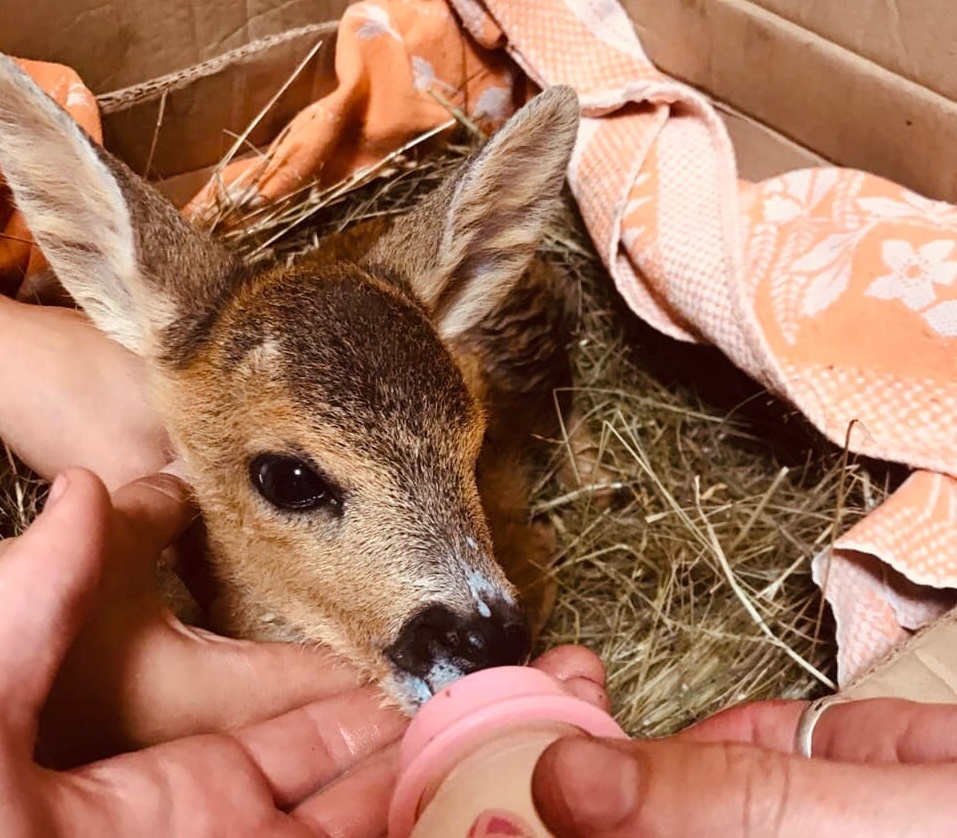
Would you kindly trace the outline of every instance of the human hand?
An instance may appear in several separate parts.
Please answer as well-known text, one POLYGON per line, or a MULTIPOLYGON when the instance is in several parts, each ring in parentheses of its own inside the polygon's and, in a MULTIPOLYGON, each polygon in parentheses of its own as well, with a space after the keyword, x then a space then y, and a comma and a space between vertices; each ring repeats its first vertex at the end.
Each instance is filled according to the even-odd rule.
MULTIPOLYGON (((116 498, 116 513, 102 484, 88 472, 71 469, 54 484, 45 510, 23 537, 0 543, 0 814, 0 835, 340 835, 357 837, 382 835, 394 775, 395 743, 406 723, 395 710, 383 709, 375 689, 345 685, 350 674, 330 675, 325 697, 275 718, 222 733, 194 736, 61 773, 42 768, 33 761, 38 716, 52 682, 87 613, 101 600, 98 582, 115 569, 109 563, 133 557, 120 551, 124 530, 139 522, 151 527, 143 536, 155 546, 165 537, 149 514, 151 503, 171 487, 163 480, 135 484, 116 498)), ((209 686, 198 670, 177 685, 182 693, 209 686)), ((207 664, 222 667, 217 647, 207 647, 207 664)), ((166 516, 167 533, 186 517, 181 511, 166 516)), ((72 719, 74 726, 91 725, 91 720, 78 713, 72 719)), ((217 690, 228 693, 233 684, 224 679, 217 690)), ((162 703, 175 703, 176 696, 167 696, 162 703)), ((252 692, 239 698, 256 700, 252 692)))
POLYGON ((831 705, 816 727, 812 760, 794 755, 794 736, 805 702, 761 702, 733 708, 666 740, 618 742, 571 738, 558 741, 542 755, 533 778, 533 794, 542 820, 558 838, 620 836, 742 836, 874 838, 908 835, 951 836, 957 819, 957 803, 952 792, 957 781, 957 707, 884 699, 831 705))
POLYGON ((170 459, 166 433, 147 397, 145 371, 141 360, 96 329, 82 312, 60 307, 19 303, 0 295, 0 393, 0 437, 33 469, 48 479, 69 465, 80 465, 96 473, 113 490, 136 478, 160 470, 170 459))
MULTIPOLYGON (((324 649, 230 640, 180 624, 166 609, 157 592, 155 568, 159 555, 195 515, 186 485, 169 475, 157 475, 131 483, 109 498, 92 474, 71 470, 71 483, 78 485, 85 512, 77 513, 69 528, 40 518, 36 527, 59 527, 47 537, 78 562, 89 562, 91 552, 104 569, 91 612, 64 663, 43 716, 45 751, 62 764, 74 764, 126 750, 195 734, 228 730, 272 717, 312 701, 333 700, 374 726, 382 699, 374 688, 364 687, 357 672, 324 649)), ((545 654, 534 664, 565 682, 572 691, 605 707, 604 668, 596 656, 581 647, 561 647, 545 654)))
MULTIPOLYGON (((343 666, 325 670, 327 696, 278 717, 222 733, 192 736, 61 773, 42 768, 33 761, 38 715, 54 677, 90 610, 110 604, 109 591, 137 595, 136 586, 111 587, 109 574, 124 575, 123 561, 135 566, 140 553, 123 542, 142 526, 141 555, 151 555, 190 518, 178 480, 161 476, 136 482, 111 498, 93 474, 73 468, 54 483, 46 509, 23 537, 0 543, 0 716, 0 834, 11 835, 93 834, 98 835, 339 835, 351 838, 382 835, 395 772, 396 741, 406 726, 398 711, 383 708, 375 689, 355 685, 355 674, 343 666)), ((597 658, 584 650, 565 647, 544 655, 537 664, 581 695, 603 702, 603 671, 597 658)), ((210 645, 199 664, 216 665, 221 646, 210 645)), ((263 659, 242 657, 252 644, 242 644, 236 657, 255 669, 263 659)), ((186 691, 203 690, 203 679, 180 683, 186 691)), ((233 681, 217 683, 217 692, 231 694, 233 681)), ((176 702, 174 694, 151 706, 160 715, 164 702, 176 702)), ((77 712, 72 722, 91 726, 91 720, 77 712)), ((205 636, 209 643, 231 647, 232 642, 205 636)), ((131 575, 145 585, 146 575, 135 569, 131 575)), ((281 647, 309 658, 314 652, 281 647)), ((259 714, 268 712, 268 701, 257 705, 259 714)), ((252 692, 239 698, 257 701, 252 692)))
MULTIPOLYGON (((374 721, 381 699, 376 691, 362 685, 358 673, 327 651, 284 644, 263 644, 227 639, 182 624, 167 610, 157 588, 156 566, 161 554, 196 516, 186 485, 171 475, 158 474, 133 482, 109 497, 97 479, 87 472, 71 469, 71 483, 76 485, 83 507, 70 524, 47 536, 78 562, 100 562, 102 574, 89 615, 62 666, 43 715, 43 752, 58 764, 74 764, 136 748, 196 734, 233 729, 272 717, 315 700, 336 700, 374 721)), ((43 527, 47 520, 42 516, 34 527, 43 527)))

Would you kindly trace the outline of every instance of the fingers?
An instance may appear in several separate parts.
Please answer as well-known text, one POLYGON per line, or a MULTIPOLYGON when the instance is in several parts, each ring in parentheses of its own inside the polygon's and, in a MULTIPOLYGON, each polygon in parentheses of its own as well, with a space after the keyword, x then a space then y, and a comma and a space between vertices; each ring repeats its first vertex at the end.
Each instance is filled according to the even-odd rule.
POLYGON ((56 824, 48 833, 60 835, 145 836, 305 836, 309 833, 276 808, 261 771, 241 744, 226 735, 189 738, 88 765, 74 771, 53 776, 57 787, 49 814, 56 824))
POLYGON ((919 703, 894 699, 873 699, 831 706, 822 716, 814 732, 813 755, 837 760, 875 763, 884 762, 906 764, 916 763, 957 762, 957 706, 919 703))
POLYGON ((607 712, 610 710, 610 701, 605 688, 605 674, 604 663, 593 653, 584 647, 567 645, 549 650, 532 662, 532 666, 545 672, 560 680, 568 691, 577 697, 590 703, 607 712))
MULTIPOLYGON (((356 671, 327 651, 305 648, 299 645, 255 643, 233 640, 183 626, 168 616, 144 632, 138 649, 132 649, 126 663, 126 677, 131 686, 125 696, 140 743, 154 743, 180 736, 235 728, 270 718, 307 703, 352 690, 360 682, 356 671)), ((155 559, 196 517, 188 485, 169 474, 158 474, 126 486, 114 495, 114 504, 121 515, 127 536, 136 546, 126 551, 131 561, 138 561, 142 584, 155 591, 155 559)), ((121 575, 129 577, 132 569, 126 567, 121 575)))
MULTIPOLYGON (((957 762, 957 705, 938 705, 891 699, 874 699, 831 705, 815 726, 812 753, 814 757, 848 762, 903 763, 957 762)), ((806 701, 772 701, 741 705, 718 714, 678 734, 678 739, 700 742, 739 742, 785 753, 793 753, 795 732, 806 701)))
POLYGON ((122 560, 122 567, 117 568, 118 575, 128 579, 135 575, 149 581, 150 589, 155 586, 156 563, 161 552, 175 541, 198 516, 191 490, 187 483, 171 474, 161 472, 137 480, 124 486, 113 494, 113 503, 118 519, 117 543, 113 549, 122 560))
POLYGON ((591 704, 605 712, 611 712, 611 705, 609 697, 605 689, 594 682, 585 678, 574 677, 563 681, 564 688, 576 697, 591 704))
POLYGON ((339 835, 351 838, 377 838, 385 834, 387 806, 395 777, 397 746, 392 744, 404 726, 394 713, 381 710, 371 689, 322 702, 234 734, 191 737, 100 762, 60 776, 62 788, 58 798, 62 834, 75 834, 78 822, 84 825, 84 834, 156 835, 156 824, 164 824, 164 835, 339 835), (281 810, 294 810, 287 817, 281 810), (72 815, 63 821, 64 811, 72 815))
MULTIPOLYGON (((158 474, 132 482, 112 496, 113 509, 107 507, 98 548, 103 571, 96 598, 96 608, 62 664, 57 680, 44 709, 41 722, 44 758, 58 765, 71 765, 141 744, 133 734, 136 708, 128 698, 144 688, 137 680, 137 667, 149 658, 151 641, 168 633, 156 587, 156 563, 161 552, 184 528, 195 515, 187 485, 169 475, 158 474), (76 725, 76 717, 82 716, 86 724, 76 725)), ((66 538, 75 538, 76 524, 65 525, 66 538)), ((178 683, 177 689, 189 693, 189 679, 178 683)))
POLYGON ((109 498, 101 482, 93 474, 77 468, 62 473, 52 488, 43 512, 23 536, 6 546, 0 558, 0 710, 14 729, 22 732, 32 738, 37 711, 49 692, 53 679, 90 606, 101 573, 103 551, 108 532, 110 511, 109 498))
POLYGON ((81 465, 95 472, 109 488, 119 487, 131 479, 160 469, 168 460, 167 436, 147 397, 143 361, 95 328, 82 313, 54 306, 27 305, 0 299, 0 394, 0 435, 36 472, 50 478, 68 465, 81 465))
POLYGON ((957 779, 957 766, 874 766, 805 759, 749 746, 724 743, 706 744, 676 740, 656 742, 615 743, 577 738, 559 740, 542 755, 533 777, 533 795, 544 822, 558 838, 651 835, 663 837, 772 835, 778 838, 802 838, 806 836, 856 838, 918 834, 930 838, 952 834, 957 808, 951 790, 957 779))
POLYGON ((307 825, 313 834, 357 838, 378 838, 385 835, 390 798, 395 781, 398 758, 398 746, 392 746, 374 755, 294 809, 292 815, 296 820, 307 825))
POLYGON ((625 825, 640 808, 643 780, 638 771, 638 762, 628 750, 621 750, 600 741, 584 738, 577 744, 563 738, 547 748, 536 765, 532 780, 533 801, 545 825, 560 838, 564 836, 615 834, 614 830, 625 825))
POLYGON ((198 516, 191 489, 184 481, 168 473, 157 473, 131 482, 112 494, 114 513, 104 581, 101 586, 98 613, 99 632, 118 637, 129 633, 133 625, 157 616, 165 606, 161 599, 157 576, 157 564, 165 550, 175 543, 198 516))
POLYGON ((802 712, 807 705, 806 701, 787 701, 779 700, 747 703, 732 707, 707 718, 677 734, 674 738, 691 742, 734 742, 754 745, 783 753, 793 753, 795 732, 802 712))
POLYGON ((255 760, 271 784, 277 805, 287 808, 329 783, 363 759, 397 740, 405 730, 408 722, 396 708, 382 708, 382 695, 378 690, 368 687, 294 710, 277 718, 244 729, 234 734, 255 760))
POLYGON ((563 645, 546 651, 533 662, 532 666, 541 670, 562 681, 577 678, 582 678, 604 687, 605 683, 605 671, 604 664, 598 656, 585 647, 570 645, 563 645))
POLYGON ((227 639, 176 624, 155 624, 138 638, 134 647, 126 649, 123 676, 123 699, 126 745, 150 745, 185 736, 233 729, 274 717, 308 703, 352 692, 361 680, 356 670, 328 651, 289 644, 257 643, 227 639))
POLYGON ((358 672, 327 651, 286 644, 264 644, 230 640, 181 625, 164 609, 157 597, 155 577, 157 556, 195 517, 187 485, 169 475, 157 474, 126 486, 113 495, 115 510, 109 548, 108 571, 100 590, 97 613, 70 654, 44 716, 48 758, 67 766, 125 750, 196 734, 229 730, 276 716, 307 703, 353 690, 359 682, 358 672), (87 724, 75 725, 78 712, 87 724))

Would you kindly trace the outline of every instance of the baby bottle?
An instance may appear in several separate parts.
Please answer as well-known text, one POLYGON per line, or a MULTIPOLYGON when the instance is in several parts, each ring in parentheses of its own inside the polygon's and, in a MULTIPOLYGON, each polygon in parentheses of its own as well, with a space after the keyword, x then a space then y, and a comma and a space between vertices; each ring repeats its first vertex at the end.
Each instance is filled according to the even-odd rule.
POLYGON ((560 682, 537 670, 524 667, 500 667, 480 671, 458 680, 429 699, 414 718, 401 744, 399 775, 389 814, 389 838, 481 838, 510 835, 522 838, 549 838, 550 834, 537 816, 531 796, 531 777, 538 758, 550 743, 566 735, 586 733, 594 737, 627 738, 609 714, 567 692, 560 682))

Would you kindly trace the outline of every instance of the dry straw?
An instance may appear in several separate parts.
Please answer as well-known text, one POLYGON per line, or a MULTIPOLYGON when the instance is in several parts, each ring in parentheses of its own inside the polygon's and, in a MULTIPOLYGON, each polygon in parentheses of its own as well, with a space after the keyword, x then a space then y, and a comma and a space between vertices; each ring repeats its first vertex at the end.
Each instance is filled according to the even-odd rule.
MULTIPOLYGON (((582 643, 600 653, 608 666, 610 690, 619 720, 634 734, 668 733, 731 702, 771 696, 808 696, 828 688, 833 672, 832 632, 809 574, 810 558, 885 494, 891 477, 885 468, 849 462, 842 452, 826 445, 797 417, 738 373, 715 350, 679 345, 651 332, 622 309, 571 205, 548 239, 544 255, 564 266, 579 292, 577 332, 571 350, 575 371, 575 398, 599 449, 606 485, 562 488, 551 478, 568 451, 564 440, 555 440, 554 467, 537 488, 534 511, 558 529, 563 551, 554 568, 560 595, 541 644, 582 643), (596 491, 610 488, 617 496, 611 507, 595 504, 596 491)), ((461 163, 474 144, 474 137, 462 129, 457 139, 421 137, 378 165, 329 188, 310 186, 276 205, 257 209, 229 206, 220 213, 222 237, 252 260, 295 258, 327 233, 364 219, 401 212, 461 163)), ((5 536, 19 530, 35 515, 44 488, 9 458, 0 464, 0 522, 5 536)))

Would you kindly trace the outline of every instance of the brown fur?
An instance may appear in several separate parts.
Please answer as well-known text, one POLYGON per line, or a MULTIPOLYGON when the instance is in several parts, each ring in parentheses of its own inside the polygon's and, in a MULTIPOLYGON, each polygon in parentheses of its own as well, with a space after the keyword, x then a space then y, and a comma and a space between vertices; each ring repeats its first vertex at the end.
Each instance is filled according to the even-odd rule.
POLYGON ((561 279, 533 259, 559 193, 578 121, 573 93, 556 87, 522 110, 480 153, 414 211, 390 224, 374 224, 328 240, 297 265, 252 272, 184 222, 177 212, 120 163, 98 149, 10 63, 0 59, 0 165, 29 224, 61 281, 103 330, 147 358, 155 398, 204 514, 216 595, 211 607, 214 627, 239 636, 327 643, 365 668, 409 708, 422 699, 421 690, 385 654, 414 616, 435 603, 464 616, 494 600, 509 603, 521 588, 537 625, 550 603, 542 572, 555 550, 551 533, 528 522, 528 496, 536 437, 556 432, 553 391, 568 381, 561 279), (262 453, 294 454, 326 478, 335 503, 300 512, 273 506, 251 484, 250 464, 262 453))

